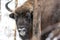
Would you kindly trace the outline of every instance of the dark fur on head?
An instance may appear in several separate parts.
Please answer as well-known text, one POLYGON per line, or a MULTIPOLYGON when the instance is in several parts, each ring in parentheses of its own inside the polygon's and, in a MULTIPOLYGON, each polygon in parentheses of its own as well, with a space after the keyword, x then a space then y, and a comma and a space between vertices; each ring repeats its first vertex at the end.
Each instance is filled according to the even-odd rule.
POLYGON ((23 36, 19 34, 20 35, 21 38, 25 40, 28 39, 30 39, 32 36, 32 31, 33 21, 33 17, 32 12, 31 14, 28 10, 26 11, 27 10, 23 11, 20 13, 20 12, 16 14, 18 15, 16 15, 13 13, 9 15, 10 17, 16 20, 16 23, 18 31, 20 33, 21 30, 18 30, 21 29, 26 28, 23 30, 21 31, 24 31, 27 33, 23 36))
MULTIPOLYGON (((42 29, 42 32, 44 32, 44 33, 42 33, 42 40, 45 40, 46 39, 46 35, 49 34, 53 30, 54 27, 53 26, 52 27, 50 25, 53 25, 57 23, 60 22, 60 0, 40 0, 40 13, 41 13, 41 29, 42 29), (48 31, 47 30, 45 30, 47 27, 48 31), (52 28, 49 30, 49 28, 52 28)), ((26 40, 32 37, 32 26, 33 26, 33 14, 32 14, 33 13, 33 1, 31 1, 30 0, 26 2, 21 7, 18 7, 15 9, 15 12, 13 12, 10 15, 11 18, 14 18, 16 21, 18 31, 20 34, 19 35, 22 37, 23 40, 26 40), (22 32, 26 32, 26 34, 24 36, 22 36, 22 32), (19 29, 19 28, 21 28, 19 29), (21 32, 21 31, 23 31, 21 32), (20 33, 21 32, 21 33, 20 33), (21 35, 20 34, 21 34, 21 35)), ((11 10, 9 9, 9 10, 11 10)), ((7 4, 8 4, 8 3, 7 4)), ((7 6, 7 5, 6 5, 7 6)), ((7 9, 8 9, 8 8, 7 9)))
POLYGON ((15 12, 14 12, 11 10, 10 9, 7 5, 11 2, 11 1, 6 4, 6 8, 9 10, 11 11, 9 12, 12 12, 9 16, 14 19, 15 19, 17 27, 17 29, 21 38, 24 40, 30 40, 32 37, 32 33, 33 29, 32 31, 33 27, 32 28, 33 24, 33 6, 32 6, 33 4, 34 3, 29 0, 28 1, 24 3, 21 7, 17 7, 15 10, 15 12))

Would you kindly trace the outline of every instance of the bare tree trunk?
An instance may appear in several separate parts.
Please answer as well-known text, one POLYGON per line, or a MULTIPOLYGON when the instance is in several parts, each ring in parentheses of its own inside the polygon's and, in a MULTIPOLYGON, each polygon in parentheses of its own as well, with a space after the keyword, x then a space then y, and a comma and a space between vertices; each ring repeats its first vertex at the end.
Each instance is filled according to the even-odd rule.
POLYGON ((41 38, 41 14, 39 8, 40 10, 40 7, 38 2, 40 1, 38 0, 34 0, 34 6, 32 7, 34 7, 33 20, 33 35, 32 40, 41 40, 40 36, 41 38))
POLYGON ((0 1, 0 22, 1 20, 1 0, 0 1))
POLYGON ((41 40, 41 14, 40 7, 41 9, 40 4, 41 4, 40 0, 36 0, 39 2, 37 3, 38 9, 38 40, 41 40))
MULTIPOLYGON (((16 40, 16 27, 15 25, 14 36, 14 40, 16 40)), ((15 9, 18 5, 18 0, 15 0, 15 9)))
POLYGON ((18 0, 15 0, 15 9, 18 5, 18 0))
POLYGON ((14 33, 14 40, 16 40, 16 28, 15 26, 14 33))

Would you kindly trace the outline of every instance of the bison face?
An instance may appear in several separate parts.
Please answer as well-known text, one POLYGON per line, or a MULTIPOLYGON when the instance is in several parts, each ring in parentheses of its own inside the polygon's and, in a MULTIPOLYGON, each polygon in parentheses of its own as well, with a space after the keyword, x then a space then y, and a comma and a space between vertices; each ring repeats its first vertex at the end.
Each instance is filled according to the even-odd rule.
POLYGON ((20 13, 16 12, 17 15, 16 15, 13 13, 12 12, 9 16, 17 21, 16 22, 16 23, 18 31, 20 36, 25 39, 26 37, 26 39, 31 37, 33 35, 31 34, 32 32, 33 20, 33 16, 31 12, 27 11, 23 11, 25 12, 18 12, 20 13))

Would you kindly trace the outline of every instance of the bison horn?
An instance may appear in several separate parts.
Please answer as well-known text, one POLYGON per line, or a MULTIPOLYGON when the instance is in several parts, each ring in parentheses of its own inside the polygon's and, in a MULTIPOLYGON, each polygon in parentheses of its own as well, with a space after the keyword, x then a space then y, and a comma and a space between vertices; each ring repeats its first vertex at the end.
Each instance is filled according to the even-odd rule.
POLYGON ((7 2, 5 6, 8 11, 12 12, 12 11, 8 6, 9 3, 13 1, 12 0, 8 2, 7 2))

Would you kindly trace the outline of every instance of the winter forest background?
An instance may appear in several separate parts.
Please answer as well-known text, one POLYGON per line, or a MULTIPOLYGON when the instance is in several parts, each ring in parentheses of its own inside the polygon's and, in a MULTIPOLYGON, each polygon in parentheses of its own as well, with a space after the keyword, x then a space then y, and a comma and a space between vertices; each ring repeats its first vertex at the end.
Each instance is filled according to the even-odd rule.
MULTIPOLYGON (((11 12, 10 12, 5 8, 5 4, 9 1, 11 0, 0 0, 0 40, 14 40, 14 37, 15 31, 14 31, 16 27, 15 20, 10 18, 9 15, 11 12)), ((15 0, 14 0, 8 5, 9 7, 10 8, 13 10, 15 9, 15 0)), ((28 1, 26 0, 18 0, 18 6, 22 6, 20 5, 24 4, 25 1, 28 1)), ((20 39, 17 31, 16 29, 16 40, 21 40, 21 37, 20 39)))

